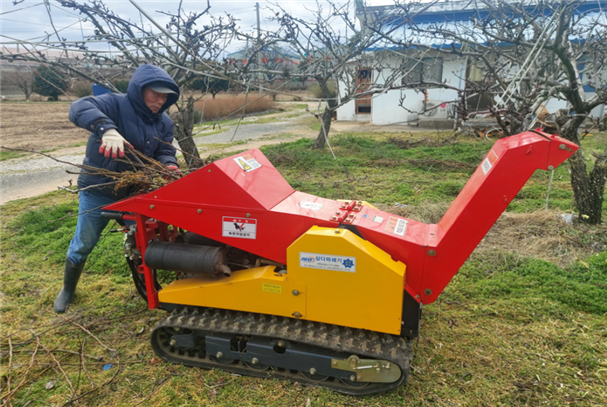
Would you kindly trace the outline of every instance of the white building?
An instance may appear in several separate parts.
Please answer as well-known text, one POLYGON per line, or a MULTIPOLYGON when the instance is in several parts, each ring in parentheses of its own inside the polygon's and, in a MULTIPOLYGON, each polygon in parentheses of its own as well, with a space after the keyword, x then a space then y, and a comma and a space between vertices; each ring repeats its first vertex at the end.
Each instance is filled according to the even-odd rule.
MULTIPOLYGON (((458 98, 458 89, 464 89, 467 81, 477 81, 481 79, 481 70, 475 67, 471 58, 430 50, 420 59, 408 62, 412 53, 419 54, 419 50, 411 50, 386 47, 367 50, 381 55, 382 65, 381 69, 359 68, 359 76, 356 80, 360 89, 365 90, 364 81, 382 86, 387 79, 400 75, 409 83, 416 82, 439 82, 446 86, 427 86, 424 91, 413 89, 396 89, 369 97, 352 100, 337 109, 337 121, 369 121, 376 125, 399 124, 421 124, 425 121, 429 121, 433 124, 455 118, 458 98)), ((468 0, 462 0, 437 3, 413 18, 417 26, 426 27, 434 24, 451 25, 474 30, 471 20, 475 17, 484 18, 488 13, 482 3, 472 3, 468 0)), ((577 13, 592 13, 606 22, 607 0, 588 0, 578 7, 577 13)), ((392 6, 367 7, 363 9, 359 3, 357 9, 358 20, 368 20, 390 12, 392 6)), ((482 111, 486 109, 486 100, 482 97, 467 100, 467 108, 469 112, 482 111)), ((551 98, 544 105, 550 113, 568 107, 565 99, 551 98)), ((586 101, 595 95, 595 90, 590 85, 591 81, 582 75, 586 101)), ((453 47, 451 44, 437 44, 436 38, 428 37, 425 44, 435 48, 453 47)), ((604 113, 604 104, 593 110, 591 116, 602 117, 604 113)), ((403 37, 414 33, 409 25, 404 27, 403 37)), ((513 76, 518 70, 518 66, 513 66, 511 70, 513 76)), ((534 2, 527 2, 529 8, 534 8, 534 2)), ((341 91, 346 86, 337 86, 341 91)), ((398 86, 398 83, 393 83, 391 87, 398 86)), ((419 7, 428 6, 422 3, 419 7)))

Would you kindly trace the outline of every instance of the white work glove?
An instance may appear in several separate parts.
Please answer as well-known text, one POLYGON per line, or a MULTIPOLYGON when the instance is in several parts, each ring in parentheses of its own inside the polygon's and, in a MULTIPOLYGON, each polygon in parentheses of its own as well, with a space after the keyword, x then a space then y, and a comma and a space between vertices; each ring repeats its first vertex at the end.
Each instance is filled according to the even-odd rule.
POLYGON ((124 157, 125 146, 132 149, 132 145, 128 142, 121 136, 119 132, 114 129, 109 129, 102 135, 102 139, 101 144, 99 151, 100 154, 104 154, 105 157, 109 157, 111 153, 112 158, 124 157))

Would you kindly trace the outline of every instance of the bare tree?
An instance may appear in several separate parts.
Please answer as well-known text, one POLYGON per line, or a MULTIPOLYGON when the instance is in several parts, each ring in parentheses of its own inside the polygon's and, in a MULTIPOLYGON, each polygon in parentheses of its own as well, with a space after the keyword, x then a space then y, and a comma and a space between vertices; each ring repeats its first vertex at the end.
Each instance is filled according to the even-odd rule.
POLYGON ((332 116, 338 107, 355 100, 366 100, 377 94, 401 85, 395 81, 400 77, 394 74, 382 75, 382 71, 387 65, 387 55, 371 52, 372 48, 385 45, 385 38, 398 29, 400 25, 390 25, 380 16, 363 24, 357 24, 352 3, 339 4, 331 2, 318 3, 311 17, 294 16, 279 6, 272 8, 273 20, 280 26, 275 36, 287 51, 298 56, 300 61, 298 72, 288 72, 290 78, 313 78, 320 87, 321 98, 325 103, 324 111, 319 117, 321 127, 313 148, 320 148, 327 142, 330 129, 332 116))
MULTIPOLYGON (((75 11, 86 17, 95 26, 95 37, 81 42, 70 42, 56 34, 59 40, 55 43, 48 41, 43 45, 66 51, 64 57, 51 59, 38 52, 35 45, 22 44, 25 49, 29 49, 30 53, 12 54, 1 54, 0 58, 12 60, 28 60, 61 68, 73 74, 116 91, 112 79, 106 76, 103 67, 121 68, 122 74, 134 71, 140 64, 151 64, 162 67, 168 72, 178 85, 182 87, 201 75, 213 75, 220 78, 225 76, 224 68, 216 62, 217 58, 235 35, 236 25, 235 20, 230 14, 216 18, 209 14, 210 4, 202 12, 188 12, 183 9, 181 2, 176 13, 163 12, 171 18, 167 26, 161 26, 144 10, 134 1, 130 1, 142 14, 142 22, 138 23, 123 18, 115 13, 101 0, 93 0, 87 3, 70 0, 55 0, 61 7, 75 11), (96 51, 91 48, 92 40, 103 40, 110 44, 118 55, 110 57, 106 51, 96 51), (77 51, 82 57, 72 57, 77 51), (143 17, 147 19, 148 24, 143 24, 143 17)), ((175 137, 184 153, 184 157, 190 166, 200 165, 199 155, 192 137, 194 105, 193 100, 182 99, 177 105, 178 112, 172 116, 175 121, 175 137)))
MULTIPOLYGON (((405 21, 406 35, 383 37, 404 51, 425 49, 437 54, 458 56, 468 61, 465 88, 459 90, 462 94, 460 109, 466 118, 471 98, 484 99, 486 112, 493 115, 507 136, 540 125, 535 113, 549 101, 560 103, 562 109, 557 113, 556 126, 559 135, 579 145, 584 132, 580 132, 580 126, 590 123, 591 112, 607 103, 607 44, 604 40, 607 30, 603 1, 564 0, 511 2, 506 0, 475 0, 476 12, 470 20, 442 23, 420 24, 411 19, 411 5, 398 5, 382 12, 390 14, 395 19, 405 21)), ((607 171, 607 150, 601 154, 594 155, 594 164, 589 171, 584 149, 580 148, 569 160, 574 198, 582 222, 600 224, 607 171)), ((439 84, 408 84, 412 86, 445 86, 439 84)))
MULTIPOLYGON (((142 23, 126 20, 116 14, 101 0, 94 0, 85 3, 74 0, 55 0, 61 7, 78 12, 95 26, 95 36, 82 42, 68 41, 56 32, 57 41, 46 40, 44 46, 66 51, 62 57, 54 59, 47 58, 37 51, 35 44, 22 43, 28 54, 1 54, 0 58, 12 60, 30 60, 45 64, 56 66, 90 81, 116 90, 105 68, 111 67, 123 75, 145 62, 165 68, 181 87, 201 76, 238 83, 245 89, 267 88, 274 94, 288 90, 284 87, 292 80, 305 81, 310 77, 319 84, 321 95, 319 102, 325 102, 324 111, 318 115, 321 127, 314 146, 320 148, 327 142, 333 114, 338 107, 355 100, 363 106, 373 95, 395 86, 398 75, 382 75, 383 59, 368 51, 370 47, 377 46, 384 40, 377 32, 387 34, 397 29, 386 24, 379 18, 373 21, 375 29, 370 30, 367 23, 361 28, 356 23, 352 10, 352 4, 318 3, 310 18, 292 15, 278 5, 272 6, 273 22, 279 26, 274 32, 252 36, 239 30, 233 16, 227 15, 216 19, 209 14, 210 5, 203 12, 187 13, 180 5, 176 13, 163 13, 170 17, 170 23, 162 27, 134 1, 129 0, 142 14, 142 23), (234 38, 249 39, 252 44, 247 64, 238 65, 226 61, 218 62, 218 58, 234 38), (90 43, 94 41, 107 41, 119 55, 110 57, 107 52, 93 50, 90 43), (291 66, 287 68, 279 55, 284 52, 297 58, 297 69, 291 66), (149 24, 142 24, 144 16, 149 24), (81 56, 74 57, 76 50, 81 56)), ((175 136, 190 165, 197 160, 198 154, 192 135, 194 102, 183 100, 177 105, 178 112, 172 116, 176 122, 175 136)))
POLYGON ((2 75, 2 81, 4 85, 11 86, 20 90, 24 95, 26 100, 28 100, 33 92, 33 83, 34 75, 28 66, 24 66, 17 69, 13 71, 4 72, 2 75))
POLYGON ((299 82, 302 76, 297 76, 299 60, 296 56, 292 55, 286 50, 273 43, 270 38, 263 39, 260 37, 256 42, 257 46, 250 48, 248 46, 232 55, 229 61, 237 72, 244 73, 248 71, 251 72, 251 78, 253 82, 262 86, 261 93, 267 92, 275 100, 280 91, 286 92, 290 90, 289 82, 294 81, 294 75, 299 82), (234 54, 238 55, 235 59, 234 54))

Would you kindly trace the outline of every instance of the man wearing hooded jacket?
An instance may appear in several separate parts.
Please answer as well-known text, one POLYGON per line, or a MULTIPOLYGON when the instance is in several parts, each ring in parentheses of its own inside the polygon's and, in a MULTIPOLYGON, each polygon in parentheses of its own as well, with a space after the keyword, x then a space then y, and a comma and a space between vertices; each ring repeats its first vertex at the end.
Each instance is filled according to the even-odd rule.
MULTIPOLYGON (((135 71, 125 94, 106 93, 97 97, 84 97, 72 103, 68 117, 75 125, 91 131, 86 150, 84 165, 120 172, 131 170, 131 165, 114 160, 129 153, 129 149, 134 149, 164 164, 170 169, 178 171, 175 155, 176 150, 171 144, 173 140, 173 121, 164 112, 179 99, 179 87, 163 69, 150 65, 142 65, 135 71)), ((124 188, 116 190, 111 178, 100 175, 84 172, 78 177, 78 187, 82 190, 79 195, 79 217, 74 237, 70 243, 66 258, 63 287, 55 301, 54 308, 57 313, 63 313, 73 300, 76 287, 88 256, 95 246, 108 220, 101 217, 101 208, 126 197, 129 192, 124 188)))

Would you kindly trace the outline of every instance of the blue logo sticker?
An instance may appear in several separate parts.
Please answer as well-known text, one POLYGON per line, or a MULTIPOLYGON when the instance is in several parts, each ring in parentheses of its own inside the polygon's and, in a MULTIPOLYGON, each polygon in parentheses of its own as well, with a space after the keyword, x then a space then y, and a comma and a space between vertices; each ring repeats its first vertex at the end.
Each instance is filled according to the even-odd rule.
POLYGON ((347 268, 352 268, 354 264, 354 262, 350 259, 345 259, 342 264, 347 268))

